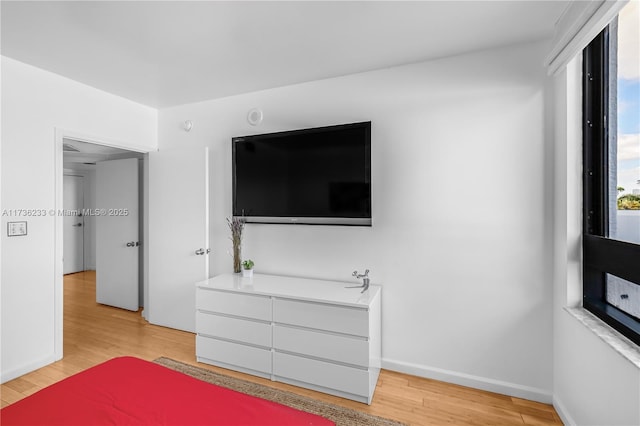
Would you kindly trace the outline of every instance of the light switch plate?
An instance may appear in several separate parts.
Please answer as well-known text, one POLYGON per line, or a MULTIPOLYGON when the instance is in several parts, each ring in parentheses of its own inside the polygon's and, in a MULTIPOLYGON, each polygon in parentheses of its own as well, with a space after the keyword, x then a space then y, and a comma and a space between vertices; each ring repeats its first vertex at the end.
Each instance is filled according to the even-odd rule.
POLYGON ((8 222, 7 226, 8 226, 7 232, 9 237, 14 236, 23 236, 27 235, 27 222, 25 221, 21 221, 19 222, 8 222))

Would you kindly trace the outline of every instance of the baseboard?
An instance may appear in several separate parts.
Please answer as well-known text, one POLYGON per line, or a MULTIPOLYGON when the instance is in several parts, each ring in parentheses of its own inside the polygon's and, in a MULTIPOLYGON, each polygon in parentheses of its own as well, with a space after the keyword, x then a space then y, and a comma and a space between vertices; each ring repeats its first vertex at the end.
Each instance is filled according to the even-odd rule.
POLYGON ((31 372, 57 361, 55 353, 50 355, 37 361, 22 365, 17 368, 7 371, 3 371, 0 376, 0 383, 4 383, 31 372))
POLYGON ((441 381, 507 395, 529 400, 550 404, 553 402, 553 396, 551 391, 492 379, 448 370, 410 363, 388 359, 382 359, 382 368, 385 369, 441 381))
POLYGON ((553 399, 553 405, 556 411, 560 417, 564 425, 573 426, 577 424, 573 419, 564 405, 558 397, 554 396, 553 399))

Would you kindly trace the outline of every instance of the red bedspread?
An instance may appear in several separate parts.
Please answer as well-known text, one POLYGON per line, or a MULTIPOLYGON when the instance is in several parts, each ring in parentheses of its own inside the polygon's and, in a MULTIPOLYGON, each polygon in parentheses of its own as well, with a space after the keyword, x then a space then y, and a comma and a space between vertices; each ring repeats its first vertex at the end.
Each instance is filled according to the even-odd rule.
POLYGON ((334 423, 324 418, 272 402, 207 383, 156 364, 131 357, 123 357, 113 359, 65 379, 7 407, 0 411, 0 424, 8 425, 182 425, 333 425, 334 423))

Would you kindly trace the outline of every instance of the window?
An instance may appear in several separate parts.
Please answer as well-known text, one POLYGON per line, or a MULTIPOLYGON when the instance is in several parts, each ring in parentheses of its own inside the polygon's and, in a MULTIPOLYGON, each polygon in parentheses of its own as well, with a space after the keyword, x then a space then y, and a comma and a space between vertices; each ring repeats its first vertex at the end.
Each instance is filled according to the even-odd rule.
POLYGON ((583 217, 583 249, 584 259, 583 282, 583 306, 640 346, 640 45, 640 10, 637 2, 629 2, 622 10, 616 20, 603 30, 583 52, 583 217))

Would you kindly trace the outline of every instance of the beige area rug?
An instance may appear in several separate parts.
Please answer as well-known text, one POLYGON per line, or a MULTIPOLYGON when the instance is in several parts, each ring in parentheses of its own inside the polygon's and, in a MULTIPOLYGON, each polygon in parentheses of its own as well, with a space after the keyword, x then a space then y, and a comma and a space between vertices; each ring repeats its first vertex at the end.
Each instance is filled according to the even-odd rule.
POLYGON ((224 375, 167 358, 162 356, 153 362, 204 381, 210 383, 288 406, 297 409, 322 416, 335 422, 337 426, 402 426, 402 423, 368 414, 333 404, 323 402, 307 397, 224 375))

